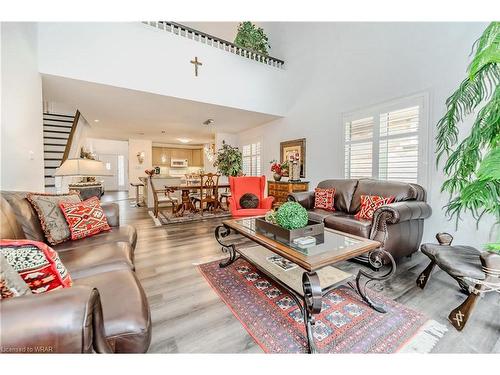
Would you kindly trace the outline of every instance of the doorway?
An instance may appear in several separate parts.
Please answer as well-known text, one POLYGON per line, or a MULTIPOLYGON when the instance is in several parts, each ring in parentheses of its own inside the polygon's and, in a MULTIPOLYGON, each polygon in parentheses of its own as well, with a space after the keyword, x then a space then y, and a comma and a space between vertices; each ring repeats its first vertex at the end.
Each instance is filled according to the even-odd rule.
POLYGON ((100 178, 103 180, 105 191, 121 191, 128 190, 128 175, 127 177, 128 168, 127 161, 125 155, 105 154, 99 154, 98 159, 103 162, 105 169, 113 175, 109 176, 104 176, 100 178))

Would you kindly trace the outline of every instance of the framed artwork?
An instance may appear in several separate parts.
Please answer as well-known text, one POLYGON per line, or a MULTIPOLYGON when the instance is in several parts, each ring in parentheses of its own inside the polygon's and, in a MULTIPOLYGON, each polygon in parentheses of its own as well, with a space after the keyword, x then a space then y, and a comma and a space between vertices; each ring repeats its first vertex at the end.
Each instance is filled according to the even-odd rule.
MULTIPOLYGON (((300 178, 305 178, 306 151, 306 141, 305 137, 300 139, 285 141, 280 143, 280 158, 282 162, 298 157, 299 161, 300 171, 300 178)), ((288 178, 288 171, 282 174, 288 178)))

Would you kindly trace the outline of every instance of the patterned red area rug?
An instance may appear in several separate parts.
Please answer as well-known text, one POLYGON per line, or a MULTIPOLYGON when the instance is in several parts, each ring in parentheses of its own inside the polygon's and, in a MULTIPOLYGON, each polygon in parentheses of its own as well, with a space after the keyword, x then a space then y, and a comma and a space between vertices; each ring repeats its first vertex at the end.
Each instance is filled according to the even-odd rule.
MULTIPOLYGON (((317 317, 314 331, 315 343, 320 353, 383 353, 410 352, 425 353, 430 351, 447 330, 445 326, 427 318, 422 314, 373 292, 369 292, 385 303, 389 311, 384 314, 375 311, 365 304, 355 291, 346 285, 334 290, 324 298, 322 310, 317 317)), ((199 269, 209 283, 265 352, 272 353, 307 353, 307 340, 301 311, 287 292, 262 274, 242 258, 226 268, 220 268, 217 261, 199 265, 199 269)))

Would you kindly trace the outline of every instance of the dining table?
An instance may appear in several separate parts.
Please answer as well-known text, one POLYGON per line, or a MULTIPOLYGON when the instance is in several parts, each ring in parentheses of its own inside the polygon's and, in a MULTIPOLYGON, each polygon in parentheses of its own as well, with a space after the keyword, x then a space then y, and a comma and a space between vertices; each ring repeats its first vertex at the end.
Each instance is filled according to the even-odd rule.
MULTIPOLYGON (((200 184, 180 184, 182 185, 165 186, 166 189, 172 191, 181 191, 181 198, 180 202, 174 210, 174 214, 177 216, 182 216, 185 211, 198 212, 192 201, 190 195, 191 190, 197 190, 199 191, 203 188, 207 189, 207 187, 200 184)), ((219 196, 218 195, 214 209, 214 210, 219 209, 226 211, 222 206, 219 196)), ((229 183, 225 183, 217 185, 217 190, 224 189, 229 189, 230 187, 229 183)))

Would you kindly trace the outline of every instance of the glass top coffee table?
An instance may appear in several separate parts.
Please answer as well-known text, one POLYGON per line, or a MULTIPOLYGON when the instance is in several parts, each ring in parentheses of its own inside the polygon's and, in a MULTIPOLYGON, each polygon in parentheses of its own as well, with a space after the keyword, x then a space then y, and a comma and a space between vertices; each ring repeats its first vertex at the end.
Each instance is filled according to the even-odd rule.
POLYGON ((383 305, 369 298, 366 293, 366 285, 375 280, 379 281, 388 279, 394 274, 396 267, 394 260, 391 255, 382 248, 379 242, 326 228, 323 235, 316 236, 316 243, 300 246, 292 242, 287 241, 257 228, 255 224, 256 217, 227 220, 215 230, 216 240, 221 244, 223 252, 228 253, 228 258, 219 264, 222 268, 228 266, 241 257, 255 266, 264 274, 288 291, 303 313, 310 353, 317 352, 313 336, 313 327, 315 323, 315 315, 321 312, 322 298, 336 287, 347 284, 354 288, 368 305, 377 311, 385 314, 386 310, 383 305), (333 267, 336 263, 356 257, 367 252, 372 264, 388 264, 389 271, 375 275, 360 269, 356 276, 333 267), (253 241, 256 245, 248 246, 238 246, 226 242, 231 232, 235 232, 253 241))

